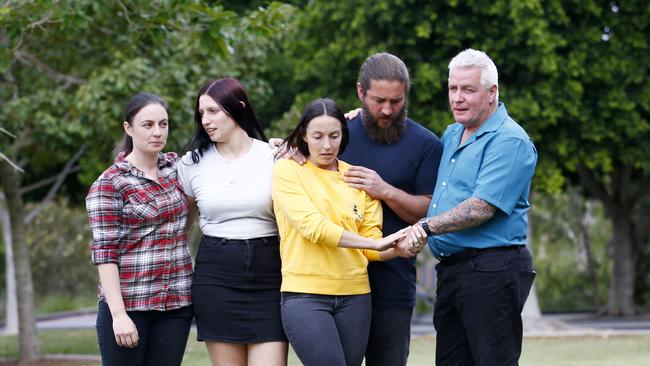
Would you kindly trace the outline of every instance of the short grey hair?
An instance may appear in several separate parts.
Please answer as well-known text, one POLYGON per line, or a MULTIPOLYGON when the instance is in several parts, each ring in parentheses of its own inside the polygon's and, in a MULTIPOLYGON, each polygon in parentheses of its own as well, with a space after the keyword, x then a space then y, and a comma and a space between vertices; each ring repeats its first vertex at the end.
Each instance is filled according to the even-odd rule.
POLYGON ((449 67, 449 77, 454 69, 475 67, 481 70, 480 82, 485 89, 489 89, 493 85, 497 85, 496 101, 498 101, 498 72, 496 66, 493 61, 485 52, 469 48, 456 55, 450 62, 449 67))
POLYGON ((407 95, 411 85, 409 73, 407 68, 403 61, 396 56, 385 52, 381 52, 373 55, 367 58, 361 67, 359 78, 359 82, 363 90, 364 94, 370 89, 370 84, 372 80, 398 81, 403 83, 405 87, 405 92, 407 95))

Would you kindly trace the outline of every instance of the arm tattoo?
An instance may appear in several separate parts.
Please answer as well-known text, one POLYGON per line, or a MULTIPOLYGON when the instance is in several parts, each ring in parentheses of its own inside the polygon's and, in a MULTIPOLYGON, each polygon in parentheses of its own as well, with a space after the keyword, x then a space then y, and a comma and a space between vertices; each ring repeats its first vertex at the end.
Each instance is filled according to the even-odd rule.
POLYGON ((497 210, 495 206, 479 198, 472 197, 457 205, 456 207, 438 216, 432 217, 429 222, 429 227, 433 234, 441 234, 458 231, 480 225, 493 217, 497 210))

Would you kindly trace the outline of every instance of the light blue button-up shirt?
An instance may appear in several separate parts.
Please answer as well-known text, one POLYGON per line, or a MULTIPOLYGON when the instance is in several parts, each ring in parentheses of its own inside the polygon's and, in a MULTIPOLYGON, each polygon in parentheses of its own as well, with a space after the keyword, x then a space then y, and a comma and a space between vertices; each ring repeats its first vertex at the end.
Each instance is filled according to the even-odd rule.
POLYGON ((460 140, 465 128, 459 123, 448 126, 442 138, 443 152, 438 172, 438 178, 428 211, 427 217, 439 215, 453 208, 470 197, 477 197, 497 207, 497 211, 493 217, 479 226, 451 233, 431 236, 428 241, 429 248, 436 257, 447 256, 467 248, 483 248, 512 245, 525 245, 527 233, 527 212, 530 206, 528 200, 531 180, 536 166, 537 154, 535 147, 522 127, 509 117, 504 104, 500 103, 497 109, 481 127, 460 146, 460 140))

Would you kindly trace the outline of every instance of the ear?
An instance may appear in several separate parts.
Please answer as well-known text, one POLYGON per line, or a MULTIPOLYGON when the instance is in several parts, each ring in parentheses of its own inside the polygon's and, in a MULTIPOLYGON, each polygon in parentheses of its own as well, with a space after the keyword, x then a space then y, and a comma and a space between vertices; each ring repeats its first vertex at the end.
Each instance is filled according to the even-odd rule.
POLYGON ((241 103, 242 108, 246 108, 246 105, 243 101, 239 101, 240 105, 241 103))
POLYGON ((124 121, 123 124, 124 132, 130 136, 132 136, 132 126, 126 121, 124 121))
POLYGON ((492 85, 489 90, 490 94, 490 98, 489 103, 492 104, 495 102, 497 90, 498 90, 498 86, 496 85, 492 85))
POLYGON ((363 101, 364 91, 362 86, 359 81, 358 83, 357 81, 357 93, 360 100, 363 101))

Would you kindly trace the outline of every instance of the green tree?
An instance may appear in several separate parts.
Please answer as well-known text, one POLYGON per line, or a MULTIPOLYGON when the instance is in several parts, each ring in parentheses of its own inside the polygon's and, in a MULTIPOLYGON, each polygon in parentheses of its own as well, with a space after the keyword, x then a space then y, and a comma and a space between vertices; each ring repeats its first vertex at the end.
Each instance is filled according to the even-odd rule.
POLYGON ((496 61, 500 75, 500 96, 513 116, 524 126, 536 143, 540 156, 535 182, 536 190, 560 191, 568 182, 580 183, 586 192, 602 202, 612 225, 612 272, 606 309, 609 314, 629 314, 634 312, 634 268, 635 248, 634 237, 647 237, 632 232, 649 229, 634 226, 632 219, 637 200, 647 192, 650 160, 650 148, 647 143, 650 82, 648 78, 648 22, 650 18, 650 4, 644 1, 611 2, 560 0, 543 1, 475 0, 461 1, 380 0, 339 2, 313 1, 305 5, 277 65, 273 84, 287 86, 293 93, 277 93, 284 110, 297 109, 314 96, 332 96, 345 108, 358 105, 354 85, 359 67, 367 55, 380 51, 387 51, 400 56, 412 71, 413 87, 410 97, 409 115, 439 134, 451 120, 446 97, 447 65, 452 56, 469 47, 484 50, 496 61))
POLYGON ((25 227, 33 217, 27 218, 21 186, 37 179, 42 172, 56 172, 76 152, 85 151, 76 169, 81 169, 80 177, 86 183, 91 182, 110 161, 110 152, 121 134, 121 111, 128 97, 138 91, 145 90, 160 94, 170 103, 173 133, 168 148, 177 149, 190 137, 194 93, 200 84, 211 78, 228 75, 241 78, 254 96, 265 97, 269 88, 254 76, 268 52, 283 33, 281 29, 292 8, 278 3, 271 3, 239 15, 218 4, 207 4, 201 1, 151 1, 129 0, 102 2, 86 0, 4 2, 0 9, 0 126, 16 135, 12 142, 3 137, 2 153, 25 168, 25 174, 21 174, 4 161, 0 162, 0 182, 10 214, 18 294, 21 359, 28 360, 37 357, 40 351, 35 333, 33 313, 33 287, 25 236, 25 227))

